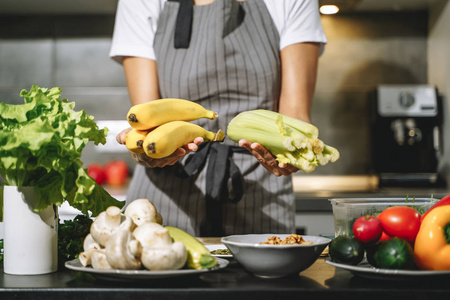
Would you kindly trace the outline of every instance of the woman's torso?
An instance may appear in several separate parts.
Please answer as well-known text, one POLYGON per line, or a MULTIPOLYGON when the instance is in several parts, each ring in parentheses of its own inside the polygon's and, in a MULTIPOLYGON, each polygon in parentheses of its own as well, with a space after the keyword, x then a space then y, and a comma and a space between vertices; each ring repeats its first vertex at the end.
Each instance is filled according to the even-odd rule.
MULTIPOLYGON (((174 49, 174 34, 179 3, 171 1, 167 2, 160 17, 154 43, 161 97, 189 99, 219 113, 217 120, 200 120, 196 122, 209 130, 226 129, 228 122, 239 112, 256 108, 276 109, 280 88, 279 36, 263 1, 251 0, 240 2, 225 0, 217 0, 210 4, 202 6, 194 6, 192 29, 189 47, 185 49, 174 49)), ((224 202, 223 206, 224 234, 259 232, 290 232, 294 231, 292 183, 290 177, 277 177, 265 170, 250 154, 235 153, 231 156, 244 178, 244 195, 238 203, 224 202)), ((168 224, 182 228, 196 235, 201 234, 202 224, 207 217, 205 207, 205 197, 209 175, 204 167, 199 174, 186 178, 177 177, 179 165, 172 168, 150 169, 137 168, 138 173, 133 180, 130 190, 129 198, 133 199, 145 196, 155 203, 168 224)), ((235 143, 227 139, 224 144, 235 145, 235 143)))

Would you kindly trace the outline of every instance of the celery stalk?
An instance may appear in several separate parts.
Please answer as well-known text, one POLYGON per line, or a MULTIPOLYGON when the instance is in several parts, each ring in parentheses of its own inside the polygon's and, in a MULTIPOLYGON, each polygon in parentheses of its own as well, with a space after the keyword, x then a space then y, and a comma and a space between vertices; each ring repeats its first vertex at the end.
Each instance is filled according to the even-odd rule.
POLYGON ((331 162, 335 162, 340 158, 340 154, 337 149, 331 146, 327 145, 325 145, 322 153, 325 155, 330 155, 331 158, 330 159, 331 162))
POLYGON ((314 152, 314 153, 318 154, 322 153, 323 150, 325 145, 323 141, 319 139, 314 139, 312 142, 312 149, 314 152))
MULTIPOLYGON (((294 118, 290 117, 286 115, 282 115, 283 121, 286 125, 290 126, 299 131, 303 133, 307 136, 311 138, 318 138, 319 134, 319 131, 317 127, 313 125, 294 118)), ((281 114, 273 111, 260 109, 249 111, 247 112, 249 113, 257 114, 276 120, 281 114)))
POLYGON ((314 171, 317 165, 317 163, 308 160, 301 156, 301 154, 297 151, 292 152, 286 151, 280 152, 274 151, 270 151, 276 156, 276 160, 280 163, 290 164, 307 173, 314 171))
POLYGON ((250 128, 263 131, 270 132, 279 132, 279 129, 276 123, 272 120, 268 118, 256 118, 252 115, 251 115, 246 112, 242 112, 230 121, 229 126, 233 127, 236 126, 242 128, 250 128))
POLYGON ((238 143, 240 139, 245 139, 251 142, 256 142, 262 145, 270 151, 275 151, 279 152, 288 151, 292 151, 296 149, 292 144, 292 138, 283 136, 277 133, 267 132, 251 128, 245 128, 230 126, 233 123, 230 123, 227 130, 227 134, 230 139, 238 143))
POLYGON ((315 170, 316 166, 316 164, 312 163, 311 162, 300 155, 294 155, 295 151, 294 153, 286 153, 286 156, 291 160, 291 164, 307 173, 309 173, 315 170))
POLYGON ((323 153, 319 153, 321 154, 317 154, 316 157, 319 165, 322 166, 326 165, 328 163, 330 159, 330 155, 323 155, 323 153))

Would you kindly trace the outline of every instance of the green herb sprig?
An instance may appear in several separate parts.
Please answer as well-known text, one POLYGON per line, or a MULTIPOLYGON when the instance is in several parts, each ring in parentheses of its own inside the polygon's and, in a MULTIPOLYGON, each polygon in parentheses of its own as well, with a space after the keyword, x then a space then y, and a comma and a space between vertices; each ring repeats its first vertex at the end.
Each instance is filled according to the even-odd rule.
POLYGON ((84 215, 78 215, 72 220, 66 220, 59 224, 58 233, 58 263, 61 267, 66 261, 78 258, 78 256, 83 250, 83 245, 85 237, 89 234, 91 225, 93 221, 88 217, 84 215))

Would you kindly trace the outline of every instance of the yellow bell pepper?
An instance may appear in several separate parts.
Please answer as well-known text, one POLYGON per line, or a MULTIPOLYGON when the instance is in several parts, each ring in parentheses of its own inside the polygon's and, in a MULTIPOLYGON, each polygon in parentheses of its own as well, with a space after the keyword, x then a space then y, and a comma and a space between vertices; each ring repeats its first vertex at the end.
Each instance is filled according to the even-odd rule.
POLYGON ((444 205, 446 206, 437 207, 430 211, 423 220, 415 240, 414 249, 415 262, 420 269, 429 270, 450 270, 450 209, 450 205, 444 205))

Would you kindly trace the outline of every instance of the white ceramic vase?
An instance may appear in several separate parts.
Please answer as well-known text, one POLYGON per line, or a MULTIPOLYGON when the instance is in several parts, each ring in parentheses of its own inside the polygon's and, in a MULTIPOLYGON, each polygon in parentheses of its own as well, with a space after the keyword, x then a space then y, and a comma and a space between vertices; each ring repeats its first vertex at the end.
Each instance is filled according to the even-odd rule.
POLYGON ((4 236, 4 272, 8 274, 19 275, 30 275, 51 273, 57 271, 58 263, 58 247, 57 243, 58 239, 58 213, 57 206, 53 205, 38 213, 32 210, 38 200, 38 194, 34 187, 4 186, 3 216, 4 236))

